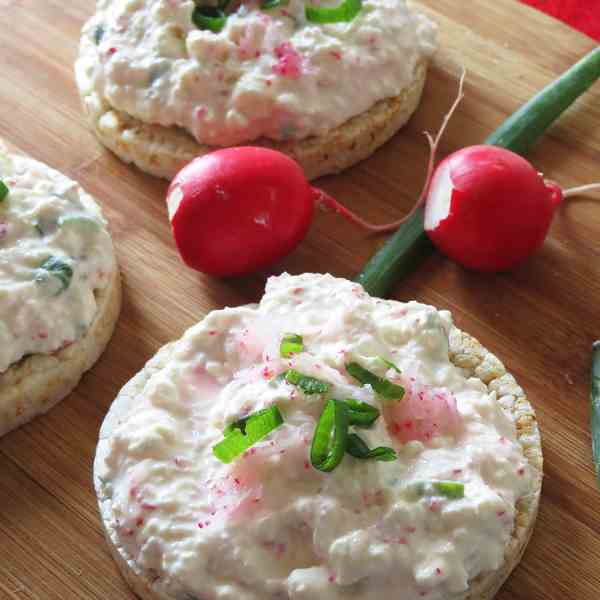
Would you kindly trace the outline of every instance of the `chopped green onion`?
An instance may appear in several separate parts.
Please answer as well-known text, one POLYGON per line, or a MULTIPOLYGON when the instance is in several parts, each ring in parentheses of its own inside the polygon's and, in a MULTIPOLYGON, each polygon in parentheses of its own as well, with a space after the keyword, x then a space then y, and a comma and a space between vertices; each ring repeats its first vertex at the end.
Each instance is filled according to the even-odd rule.
POLYGON ((358 15, 362 8, 362 0, 343 0, 337 7, 321 7, 309 5, 305 6, 305 11, 306 19, 310 22, 325 24, 330 23, 349 22, 358 15))
POLYGON ((0 182, 0 202, 4 201, 6 197, 7 197, 9 193, 9 189, 6 185, 1 179, 0 182))
POLYGON ((370 450, 368 446, 356 433, 349 433, 347 441, 347 446, 346 450, 349 454, 358 459, 370 459, 380 461, 392 461, 397 459, 397 455, 394 449, 387 447, 378 447, 370 450))
POLYGON ((95 28, 93 36, 94 40, 94 41, 96 45, 99 45, 102 40, 103 37, 105 32, 103 25, 99 25, 95 28))
POLYGON ((600 340, 593 343, 592 359, 591 380, 590 396, 591 402, 591 426, 592 448, 593 461, 596 467, 597 479, 598 485, 600 488, 600 340))
POLYGON ((36 282, 41 283, 48 280, 48 276, 53 276, 60 282, 61 286, 57 294, 57 295, 66 290, 70 285, 73 274, 73 269, 68 263, 54 256, 52 256, 47 259, 39 266, 35 279, 36 282))
POLYGON ((464 498, 464 484, 462 483, 451 481, 429 481, 416 483, 415 490, 419 496, 441 496, 453 500, 464 498))
POLYGON ((379 355, 379 360, 383 362, 387 367, 395 370, 396 372, 401 373, 401 370, 393 363, 384 357, 380 356, 379 355))
POLYGON ((40 236, 44 236, 45 234, 44 229, 43 229, 39 220, 36 220, 33 224, 34 227, 40 236))
POLYGON ((280 353, 281 357, 286 358, 290 358, 293 354, 297 354, 303 351, 303 340, 302 336, 295 334, 285 334, 281 342, 280 347, 280 353))
POLYGON ((227 20, 227 16, 222 8, 210 6, 196 6, 193 11, 192 16, 192 21, 200 30, 209 30, 215 33, 219 33, 225 26, 227 20))
POLYGON ((378 395, 387 400, 401 399, 404 395, 404 388, 387 380, 376 375, 355 362, 346 364, 346 369, 349 374, 364 385, 369 384, 378 395))
POLYGON ((283 418, 277 406, 275 405, 269 408, 259 411, 229 425, 224 431, 224 439, 213 447, 213 455, 225 464, 229 464, 237 457, 243 453, 265 437, 271 432, 283 424, 283 418))
POLYGON ((349 420, 350 425, 363 428, 367 428, 372 426, 380 415, 380 411, 375 407, 367 403, 358 401, 353 399, 348 399, 345 401, 348 406, 349 420))
POLYGON ((280 7, 288 4, 288 0, 264 0, 261 4, 261 9, 264 10, 268 10, 280 7))
POLYGON ((339 465, 343 458, 347 445, 349 421, 348 410, 346 403, 333 399, 329 399, 326 404, 317 424, 312 442, 310 454, 311 463, 315 469, 326 472, 330 472, 339 465))
POLYGON ((94 229, 100 229, 100 223, 95 218, 91 217, 81 214, 74 213, 61 216, 58 220, 58 226, 61 227, 65 225, 82 225, 90 227, 94 229))
POLYGON ((308 395, 317 394, 323 394, 328 392, 331 386, 329 384, 311 376, 304 375, 294 369, 290 369, 285 372, 285 380, 291 384, 296 385, 302 389, 302 391, 308 395))

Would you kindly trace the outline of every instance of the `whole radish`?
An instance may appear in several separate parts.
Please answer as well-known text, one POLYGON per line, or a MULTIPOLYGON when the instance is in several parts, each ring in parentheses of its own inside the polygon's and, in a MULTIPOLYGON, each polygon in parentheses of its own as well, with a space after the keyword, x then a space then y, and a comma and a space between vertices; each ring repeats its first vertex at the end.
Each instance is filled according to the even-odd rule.
POLYGON ((484 271, 499 271, 508 269, 522 262, 542 244, 547 234, 556 208, 562 199, 562 191, 555 183, 546 181, 527 160, 508 150, 492 146, 480 145, 462 149, 445 158, 435 170, 425 204, 424 221, 425 231, 438 249, 452 259, 469 268, 484 271))
POLYGON ((176 244, 183 260, 190 267, 211 275, 226 276, 249 273, 281 258, 293 250, 306 234, 313 218, 315 193, 308 183, 300 166, 284 154, 261 147, 235 147, 216 151, 193 160, 176 175, 167 192, 168 211, 176 244))

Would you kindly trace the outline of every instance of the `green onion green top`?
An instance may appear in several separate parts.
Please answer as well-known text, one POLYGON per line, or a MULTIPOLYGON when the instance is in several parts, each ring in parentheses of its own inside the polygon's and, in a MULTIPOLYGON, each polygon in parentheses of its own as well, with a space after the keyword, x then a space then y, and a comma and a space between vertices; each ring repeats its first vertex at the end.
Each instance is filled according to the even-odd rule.
POLYGON ((346 403, 348 407, 349 419, 349 425, 364 428, 371 427, 380 416, 380 411, 375 407, 367 403, 358 401, 353 399, 346 399, 346 403))
POLYGON ((295 334, 285 334, 281 342, 280 347, 280 353, 281 357, 286 358, 290 358, 293 354, 297 354, 303 351, 303 340, 302 336, 295 334))
POLYGON ((324 394, 328 392, 331 386, 327 383, 313 377, 305 375, 293 369, 290 369, 285 372, 285 380, 289 383, 298 386, 306 395, 320 394, 324 394))
POLYGON ((264 10, 268 10, 280 7, 288 4, 288 0, 264 0, 261 4, 261 9, 264 10))
POLYGON ((0 202, 4 201, 8 195, 9 193, 9 189, 6 185, 1 179, 0 181, 0 202))
POLYGON ((600 488, 600 341, 596 341, 593 345, 592 355, 591 378, 590 394, 591 404, 591 426, 592 448, 593 461, 595 465, 596 469, 598 485, 600 488))
POLYGON ((370 450, 368 446, 356 433, 350 433, 348 436, 346 449, 349 454, 358 459, 370 459, 380 461, 393 461, 397 459, 397 455, 394 449, 389 447, 378 447, 370 450))
POLYGON ((387 400, 400 400, 404 395, 404 389, 402 386, 395 384, 388 380, 380 377, 355 362, 346 364, 346 369, 349 374, 364 385, 369 384, 378 395, 387 400))
POLYGON ((383 362, 387 367, 392 369, 396 371, 396 372, 400 374, 401 370, 392 362, 385 358, 386 357, 378 356, 379 360, 383 362))
POLYGON ((329 399, 326 404, 317 424, 312 443, 310 453, 311 464, 315 469, 325 472, 329 472, 339 465, 346 451, 348 434, 349 418, 347 405, 343 402, 333 399, 329 399))
POLYGON ((271 432, 283 424, 283 418, 277 406, 275 405, 267 409, 262 410, 252 414, 229 425, 224 431, 224 439, 213 447, 213 455, 224 463, 229 464, 237 457, 243 453, 265 437, 271 432))
POLYGON ((324 24, 331 23, 348 22, 354 19, 360 12, 362 8, 362 0, 343 0, 338 6, 332 7, 328 7, 314 6, 310 4, 306 5, 305 10, 306 19, 310 22, 324 24))
POLYGON ((69 288, 73 274, 73 269, 68 263, 54 256, 51 256, 42 263, 39 267, 35 278, 36 282, 41 283, 47 280, 51 276, 57 279, 61 286, 57 293, 57 295, 69 288))

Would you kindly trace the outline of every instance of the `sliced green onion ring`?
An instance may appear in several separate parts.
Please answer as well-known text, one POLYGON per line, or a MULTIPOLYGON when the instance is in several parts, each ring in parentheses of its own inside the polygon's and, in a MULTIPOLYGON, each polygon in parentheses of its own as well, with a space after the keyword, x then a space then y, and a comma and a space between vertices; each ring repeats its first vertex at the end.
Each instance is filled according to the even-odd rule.
POLYGON ((303 337, 297 334, 289 333, 284 335, 280 345, 280 353, 281 357, 286 358, 290 358, 293 354, 297 354, 303 351, 303 337))
POLYGON ((396 371, 397 373, 401 374, 401 371, 395 364, 384 357, 380 356, 378 356, 379 360, 383 362, 387 367, 392 369, 396 371))
POLYGON ((273 405, 272 407, 254 413, 229 425, 224 431, 224 439, 213 447, 213 452, 214 456, 227 465, 274 430, 283 424, 283 418, 277 406, 273 405))
POLYGON ((375 407, 367 403, 358 401, 353 399, 348 399, 345 401, 348 406, 349 420, 349 425, 364 428, 371 427, 380 416, 380 411, 375 407))
POLYGON ((459 482, 451 481, 437 481, 433 481, 421 482, 416 485, 416 490, 419 496, 442 496, 451 500, 455 500, 464 498, 464 484, 459 482))
POLYGON ((349 454, 358 459, 368 459, 389 462, 397 459, 396 451, 392 448, 388 447, 377 447, 373 449, 369 449, 368 445, 356 433, 349 433, 347 441, 347 446, 346 450, 349 454))
POLYGON ((364 385, 369 384, 378 395, 387 400, 400 400, 404 395, 404 387, 393 383, 387 379, 379 377, 356 362, 352 362, 345 365, 347 372, 354 378, 364 385))
POLYGON ((9 189, 6 185, 1 179, 0 181, 0 202, 4 201, 8 195, 9 193, 9 189))
POLYGON ((97 219, 86 215, 75 213, 60 216, 57 223, 59 227, 66 225, 83 225, 95 229, 100 229, 100 224, 97 219))
POLYGON ((59 282, 61 286, 56 295, 57 295, 69 288, 73 274, 73 269, 68 263, 59 258, 54 256, 51 256, 39 265, 35 278, 35 282, 42 283, 47 280, 49 276, 55 277, 59 282))
POLYGON ((352 20, 358 15, 362 8, 362 0, 343 0, 337 7, 321 7, 309 5, 305 6, 305 11, 306 19, 310 22, 324 24, 331 23, 348 22, 352 20))
POLYGON ((219 33, 225 26, 227 20, 227 16, 221 7, 207 6, 196 6, 193 11, 192 16, 192 21, 199 29, 212 31, 214 33, 219 33))
POLYGON ((347 443, 349 422, 348 409, 346 403, 333 399, 329 399, 326 404, 317 424, 311 446, 310 457, 312 466, 316 469, 325 472, 329 472, 339 465, 346 451, 347 443))
POLYGON ((306 395, 323 394, 328 392, 331 386, 327 383, 313 377, 305 375, 293 369, 290 369, 285 372, 285 380, 289 383, 298 386, 306 395))

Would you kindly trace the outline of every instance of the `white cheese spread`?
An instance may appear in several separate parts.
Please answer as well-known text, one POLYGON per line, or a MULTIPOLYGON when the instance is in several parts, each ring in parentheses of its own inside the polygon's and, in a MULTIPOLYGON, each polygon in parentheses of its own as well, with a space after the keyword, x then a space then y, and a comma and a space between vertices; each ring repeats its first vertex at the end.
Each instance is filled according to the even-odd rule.
POLYGON ((533 473, 516 438, 515 424, 480 380, 467 377, 450 362, 447 351, 451 314, 414 302, 407 303, 371 298, 355 283, 325 275, 308 274, 270 278, 261 304, 212 312, 177 343, 166 366, 154 374, 107 439, 96 468, 107 524, 121 552, 169 597, 201 600, 330 599, 440 599, 468 589, 469 581, 483 571, 500 569, 514 525, 515 502, 532 489, 533 473), (373 428, 359 431, 370 447, 387 446, 395 449, 399 458, 391 462, 362 461, 347 454, 332 473, 317 472, 309 462, 310 443, 326 397, 307 393, 275 376, 291 368, 331 384, 330 397, 361 400, 379 408, 381 415, 373 428), (285 423, 229 465, 221 463, 211 452, 227 425, 276 403, 285 423), (350 360, 407 389, 402 401, 382 400, 368 385, 362 386, 344 370, 350 360), (457 499, 415 492, 434 480, 464 484, 464 498, 457 499), (279 345, 283 335, 291 332, 303 336, 304 350, 288 359, 280 358, 279 345), (382 357, 394 364, 401 373, 385 364, 382 357))
POLYGON ((99 207, 76 183, 54 170, 30 158, 10 154, 0 144, 0 180, 8 189, 8 194, 0 203, 0 374, 26 355, 54 352, 77 341, 85 334, 97 312, 96 293, 107 285, 116 266, 111 239, 99 207))
MULTIPOLYGON (((350 21, 323 25, 308 22, 305 15, 305 0, 292 0, 275 9, 261 10, 259 1, 249 0, 233 3, 234 10, 219 33, 200 29, 192 22, 193 0, 98 0, 96 14, 83 28, 80 57, 76 65, 78 82, 84 94, 95 93, 115 108, 148 123, 186 128, 200 143, 225 146, 251 141, 262 136, 276 140, 299 139, 324 133, 371 108, 377 101, 398 95, 412 83, 417 62, 435 50, 435 27, 424 16, 409 10, 403 0, 364 0, 360 13, 350 21)), ((339 0, 312 3, 324 6, 338 5, 339 0)))

